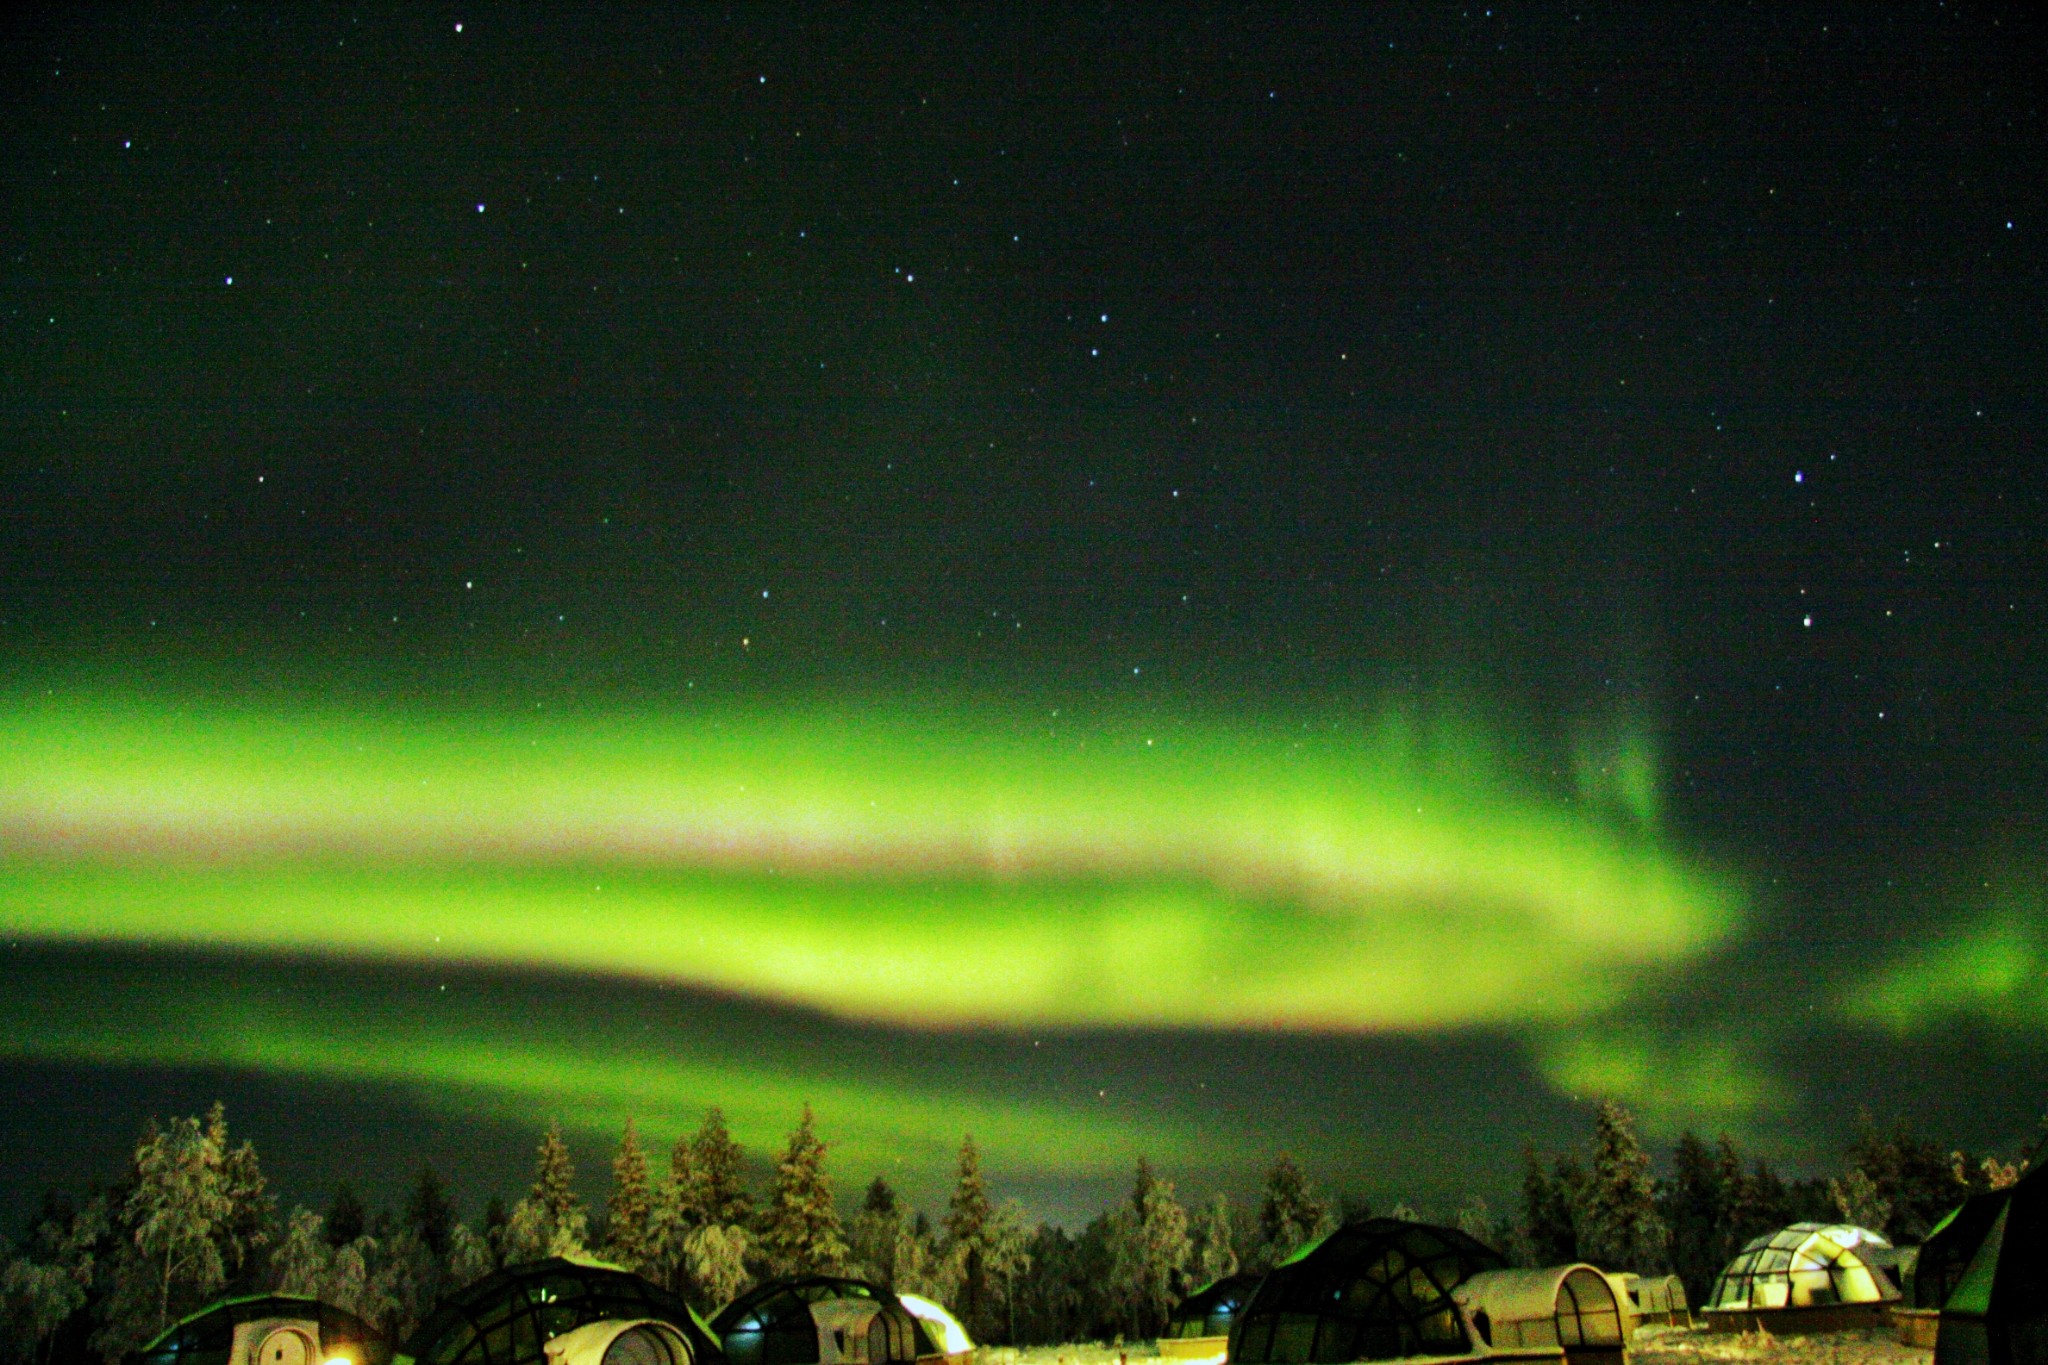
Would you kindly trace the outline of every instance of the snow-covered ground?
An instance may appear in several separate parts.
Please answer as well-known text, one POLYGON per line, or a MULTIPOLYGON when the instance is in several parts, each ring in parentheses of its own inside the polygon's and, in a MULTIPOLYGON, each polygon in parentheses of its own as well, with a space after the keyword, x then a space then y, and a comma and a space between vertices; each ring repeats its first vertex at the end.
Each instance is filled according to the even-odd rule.
MULTIPOLYGON (((1762 1334, 1712 1334, 1700 1329, 1652 1326, 1639 1329, 1630 1346, 1631 1365, 1931 1365, 1932 1351, 1902 1346, 1889 1332, 1859 1331, 1781 1337, 1762 1334)), ((984 1348, 977 1352, 977 1365, 1131 1365, 1159 1360, 1155 1344, 1148 1341, 1123 1345, 1087 1343, 1025 1348, 984 1348)))
POLYGON ((1646 1327, 1639 1330, 1631 1343, 1630 1355, 1635 1365, 1720 1365, 1723 1361, 1743 1365, 1931 1365, 1932 1351, 1904 1346, 1888 1331, 1865 1330, 1795 1336, 1774 1336, 1762 1333, 1720 1334, 1677 1327, 1646 1327))
POLYGON ((1155 1341, 1148 1340, 1121 1345, 1108 1343, 1086 1343, 1020 1348, 983 1348, 977 1352, 977 1365, 1127 1365, 1139 1361, 1157 1362, 1159 1357, 1155 1341))

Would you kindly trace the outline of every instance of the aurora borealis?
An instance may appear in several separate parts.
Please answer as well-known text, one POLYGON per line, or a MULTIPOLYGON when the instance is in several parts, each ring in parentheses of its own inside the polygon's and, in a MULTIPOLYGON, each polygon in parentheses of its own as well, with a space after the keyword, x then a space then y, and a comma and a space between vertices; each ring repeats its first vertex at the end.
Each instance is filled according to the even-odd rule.
POLYGON ((0 36, 10 86, 0 207, 0 985, 0 1217, 103 1175, 142 1119, 225 1096, 295 1198, 345 1178, 384 1193, 430 1154, 471 1204, 517 1180, 534 1129, 560 1118, 590 1168, 628 1116, 663 1139, 718 1103, 759 1155, 812 1103, 844 1190, 879 1170, 928 1203, 970 1129, 998 1185, 1044 1216, 1081 1217, 1145 1153, 1191 1193, 1242 1192, 1283 1148, 1332 1191, 1424 1203, 1480 1192, 1504 1206, 1520 1147, 1569 1141, 1598 1097, 1631 1104, 1654 1140, 1725 1128, 1793 1170, 1822 1170, 1865 1110, 1986 1151, 2018 1144, 2048 1105, 2048 485, 2039 477, 2044 175, 2040 23, 2022 12, 1803 8, 1712 22, 1634 12, 1199 10, 1182 15, 891 11, 24 15, 0 36))
POLYGON ((1366 744, 1275 742, 1181 726, 1164 747, 1134 727, 1014 736, 932 715, 861 717, 781 711, 679 720, 481 723, 475 718, 126 713, 46 703, 17 710, 0 818, 13 846, 56 853, 7 868, 3 929, 38 937, 369 954, 386 958, 564 967, 696 985, 911 1025, 1130 1025, 1363 1029, 1574 1016, 1614 997, 1614 972, 1691 955, 1719 936, 1733 915, 1732 892, 1659 850, 1647 835, 1411 771, 1366 744))

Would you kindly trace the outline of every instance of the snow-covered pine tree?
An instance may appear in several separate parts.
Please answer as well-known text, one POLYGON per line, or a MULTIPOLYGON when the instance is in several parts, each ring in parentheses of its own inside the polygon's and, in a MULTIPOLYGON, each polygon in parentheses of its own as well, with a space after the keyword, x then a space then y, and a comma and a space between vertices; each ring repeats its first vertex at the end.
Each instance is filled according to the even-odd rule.
POLYGON ((321 1293, 331 1266, 333 1250, 325 1237, 325 1218, 303 1207, 297 1207, 290 1214, 283 1234, 270 1252, 270 1286, 275 1292, 288 1295, 316 1296, 321 1293))
POLYGON ((431 1164, 422 1167, 405 1209, 405 1223, 437 1260, 445 1263, 449 1254, 454 1222, 454 1211, 447 1197, 445 1185, 431 1164))
POLYGON ((504 1258, 509 1263, 586 1253, 587 1214, 573 1188, 574 1165, 557 1123, 551 1123, 537 1149, 535 1181, 527 1196, 514 1206, 504 1230, 504 1258))
POLYGON ((497 1268, 497 1260, 487 1235, 474 1230, 464 1223, 455 1223, 450 1233, 445 1283, 447 1292, 456 1292, 483 1278, 497 1268))
POLYGON ((99 1323, 91 1344, 104 1355, 116 1358, 142 1344, 180 1313, 197 1306, 220 1288, 225 1275, 218 1237, 230 1209, 220 1172, 221 1154, 197 1118, 174 1118, 166 1130, 152 1120, 133 1152, 126 1191, 122 1196, 114 1229, 118 1245, 107 1291, 97 1308, 99 1323))
POLYGON ((956 1184, 943 1225, 945 1237, 944 1253, 953 1263, 958 1282, 956 1306, 972 1332, 977 1332, 988 1315, 990 1296, 987 1261, 987 1235, 994 1213, 981 1168, 979 1153, 971 1134, 966 1134, 959 1153, 956 1184))
POLYGON ((1112 1211, 1108 1231, 1111 1264, 1110 1291, 1123 1313, 1127 1332, 1138 1337, 1156 1336, 1164 1327, 1169 1312, 1187 1290, 1184 1271, 1193 1251, 1185 1211, 1175 1198, 1172 1184, 1154 1175, 1146 1158, 1140 1157, 1130 1203, 1112 1211))
POLYGON ((1576 1206, 1583 1175, 1571 1157, 1560 1157, 1552 1170, 1546 1170, 1532 1142, 1526 1149, 1522 1187, 1523 1215, 1520 1230, 1521 1258, 1536 1266, 1564 1264, 1581 1259, 1576 1206))
POLYGON ((895 1191, 879 1174, 866 1189, 861 1207, 852 1220, 847 1233, 850 1253, 858 1272, 886 1289, 893 1285, 902 1217, 895 1191))
POLYGON ((798 1127, 790 1134, 760 1226, 758 1246, 770 1276, 788 1276, 837 1272, 843 1265, 848 1252, 824 1167, 826 1146, 816 1135, 812 1110, 806 1104, 798 1127))
POLYGON ((651 1253, 651 1223, 654 1201, 650 1190, 647 1163, 632 1120, 628 1119, 613 1165, 613 1187, 608 1203, 607 1259, 629 1270, 639 1272, 649 1261, 651 1253))
POLYGON ((1670 1259, 1674 1270, 1685 1283, 1690 1303, 1703 1302, 1717 1273, 1735 1253, 1732 1236, 1733 1205, 1741 1182, 1741 1168, 1730 1141, 1724 1136, 1719 1146, 1711 1146, 1689 1129, 1681 1135, 1673 1150, 1673 1177, 1663 1196, 1662 1213, 1671 1234, 1670 1259))
POLYGON ((1658 1211, 1655 1186, 1650 1174, 1650 1161, 1637 1136, 1634 1121, 1626 1109, 1611 1100, 1602 1102, 1596 1114, 1592 1159, 1580 1212, 1580 1252, 1585 1258, 1606 1269, 1652 1274, 1667 1269, 1669 1233, 1658 1211))
POLYGON ((223 1101, 216 1100, 206 1116, 206 1136, 220 1153, 221 1190, 229 1204, 215 1237, 221 1248, 225 1278, 233 1282, 260 1264, 259 1253, 269 1240, 276 1200, 265 1192, 267 1184, 253 1142, 245 1140, 238 1147, 231 1146, 223 1101))
POLYGON ((692 1144, 690 1156, 693 1200, 699 1218, 703 1223, 743 1227, 751 1221, 752 1201, 745 1187, 744 1151, 730 1135, 721 1109, 710 1107, 692 1144))
POLYGON ((752 1240, 746 1228, 736 1225, 704 1224, 692 1230, 684 1241, 685 1264, 691 1287, 707 1313, 729 1302, 747 1287, 750 1278, 745 1266, 752 1240))
POLYGON ((1268 1268, 1278 1263, 1323 1231, 1328 1214, 1327 1206, 1315 1196, 1306 1178, 1291 1156, 1284 1153, 1278 1157, 1267 1178, 1259 1216, 1260 1245, 1256 1257, 1259 1268, 1268 1268))
POLYGON ((1236 1273, 1239 1267, 1239 1260, 1234 1246, 1230 1202, 1226 1195, 1218 1193, 1211 1199, 1194 1229, 1194 1277, 1199 1288, 1236 1273))

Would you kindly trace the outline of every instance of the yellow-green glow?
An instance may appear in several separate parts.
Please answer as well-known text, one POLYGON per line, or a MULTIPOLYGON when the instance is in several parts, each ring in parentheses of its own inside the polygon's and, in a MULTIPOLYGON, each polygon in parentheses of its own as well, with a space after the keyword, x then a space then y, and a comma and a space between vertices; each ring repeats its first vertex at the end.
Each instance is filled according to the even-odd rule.
POLYGON ((858 1046, 769 1048, 770 1036, 607 1009, 602 982, 550 977, 479 1000, 474 985, 458 983, 456 1001, 431 991, 403 997, 387 986, 356 987, 326 972, 294 989, 304 964, 280 963, 246 975, 233 965, 149 962, 11 975, 0 997, 0 1057, 98 1064, 227 1068, 396 1087, 430 1108, 530 1125, 550 1117, 574 1129, 615 1137, 628 1116, 656 1138, 694 1127, 705 1106, 720 1105, 743 1143, 772 1149, 807 1102, 827 1118, 835 1150, 857 1169, 942 1166, 968 1130, 1012 1167, 1099 1175, 1124 1169, 1140 1152, 1178 1161, 1214 1157, 1211 1140, 1156 1112, 1138 1119, 951 1085, 882 1065, 858 1046))
POLYGON ((2022 895, 1962 933, 1951 934, 1906 955, 1854 985, 1841 999, 1842 1014, 1854 1022, 1875 1025, 1903 1036, 1952 1019, 1973 1018, 2024 1030, 2048 1028, 2048 907, 2036 894, 2030 906, 2022 895))
POLYGON ((1420 767, 1402 749, 1280 725, 1238 728, 1193 722, 1069 727, 1043 713, 1007 729, 961 712, 768 707, 573 718, 151 704, 76 696, 22 699, 0 709, 0 932, 32 939, 303 950, 433 961, 555 966, 689 983, 907 1024, 1060 1024, 1377 1029, 1566 1018, 1615 1002, 1636 970, 1685 958, 1724 934, 1738 906, 1729 886, 1679 860, 1646 829, 1482 775, 1420 767))
POLYGON ((1689 1126, 1739 1129, 1752 1120, 1789 1110, 1793 1099, 1757 1047, 1738 1036, 1657 1038, 1620 1021, 1601 1021, 1547 1038, 1537 1049, 1542 1071, 1556 1088, 1579 1098, 1615 1098, 1633 1109, 1649 1132, 1667 1134, 1689 1126))

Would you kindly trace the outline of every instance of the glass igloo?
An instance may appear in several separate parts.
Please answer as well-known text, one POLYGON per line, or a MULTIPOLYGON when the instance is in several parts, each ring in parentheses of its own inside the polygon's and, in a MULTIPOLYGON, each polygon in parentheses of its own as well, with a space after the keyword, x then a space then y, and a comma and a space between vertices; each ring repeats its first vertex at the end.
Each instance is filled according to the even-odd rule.
POLYGON ((1476 1273, 1507 1268, 1502 1255, 1459 1230, 1387 1218, 1355 1220, 1268 1273, 1231 1327, 1227 1359, 1234 1365, 1297 1365, 1469 1354, 1473 1340, 1451 1292, 1476 1273))
POLYGON ((409 1341, 405 1355, 420 1365, 586 1365, 656 1365, 724 1365, 721 1346, 682 1299, 635 1274, 617 1268, 559 1257, 507 1267, 442 1300, 409 1341), (588 1332, 596 1324, 609 1326, 588 1332))
POLYGON ((1233 1322, 1254 1293, 1261 1279, 1258 1274, 1244 1273, 1221 1278, 1189 1295, 1172 1311, 1165 1336, 1171 1339, 1201 1339, 1227 1336, 1233 1322))
POLYGON ((1705 1305, 1707 1313, 1788 1310, 1879 1303, 1900 1297, 1883 1272, 1866 1261, 1857 1249, 1890 1248, 1890 1243, 1878 1233, 1854 1225, 1800 1222, 1753 1240, 1721 1271, 1705 1305))
POLYGON ((865 1281, 837 1276, 811 1276, 764 1282, 727 1305, 712 1318, 711 1330, 719 1337, 730 1365, 908 1365, 919 1358, 944 1354, 922 1321, 886 1291, 865 1281))

